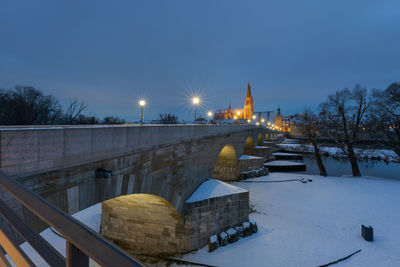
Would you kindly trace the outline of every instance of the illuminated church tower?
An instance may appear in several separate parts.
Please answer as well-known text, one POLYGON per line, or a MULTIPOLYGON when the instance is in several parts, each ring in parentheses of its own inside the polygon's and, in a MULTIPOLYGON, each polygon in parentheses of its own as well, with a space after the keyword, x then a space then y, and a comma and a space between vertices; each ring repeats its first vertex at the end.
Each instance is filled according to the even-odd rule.
POLYGON ((254 111, 254 103, 253 99, 251 95, 251 88, 249 83, 248 82, 247 92, 246 99, 245 97, 244 112, 244 119, 248 120, 252 118, 254 111))

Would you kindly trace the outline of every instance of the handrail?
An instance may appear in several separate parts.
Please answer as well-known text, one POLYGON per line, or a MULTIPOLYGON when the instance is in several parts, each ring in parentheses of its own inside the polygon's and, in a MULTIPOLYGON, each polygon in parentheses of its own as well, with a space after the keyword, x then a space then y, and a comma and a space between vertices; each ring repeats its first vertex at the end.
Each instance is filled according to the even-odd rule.
POLYGON ((63 256, 54 248, 40 235, 33 232, 1 199, 0 201, 0 213, 2 216, 14 230, 20 234, 20 236, 24 238, 38 253, 50 266, 65 266, 65 260, 63 256))
POLYGON ((143 266, 143 264, 129 255, 121 249, 113 245, 98 234, 77 220, 51 204, 15 180, 8 177, 5 173, 0 170, 0 186, 10 194, 33 213, 50 226, 54 228, 64 236, 66 240, 67 257, 66 262, 66 266, 73 266, 75 262, 81 262, 83 256, 89 257, 102 266, 143 266))

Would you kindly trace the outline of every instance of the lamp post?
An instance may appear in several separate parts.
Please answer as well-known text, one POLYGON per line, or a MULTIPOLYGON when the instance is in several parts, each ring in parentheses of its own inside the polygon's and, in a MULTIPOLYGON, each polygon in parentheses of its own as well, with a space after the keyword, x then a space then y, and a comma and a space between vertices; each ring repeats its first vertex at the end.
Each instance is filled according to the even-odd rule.
POLYGON ((194 122, 196 125, 197 121, 197 105, 199 104, 200 100, 198 97, 194 97, 192 100, 193 103, 195 108, 195 120, 194 122))
POLYGON ((144 116, 143 111, 145 104, 146 106, 146 101, 142 99, 142 100, 139 101, 139 104, 141 108, 141 124, 143 127, 143 120, 144 116))
POLYGON ((213 115, 213 114, 210 110, 207 114, 209 118, 211 124, 211 119, 213 115))

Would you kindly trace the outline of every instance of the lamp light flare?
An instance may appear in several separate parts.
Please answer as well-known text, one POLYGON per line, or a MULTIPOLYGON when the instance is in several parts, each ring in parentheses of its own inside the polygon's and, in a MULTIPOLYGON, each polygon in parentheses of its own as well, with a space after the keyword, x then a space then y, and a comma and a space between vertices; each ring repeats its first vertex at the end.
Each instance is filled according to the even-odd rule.
POLYGON ((214 116, 213 115, 213 114, 210 110, 208 113, 209 118, 210 117, 214 116))
POLYGON ((145 106, 146 105, 146 101, 144 100, 140 100, 139 103, 140 106, 145 106))
POLYGON ((252 119, 256 119, 256 115, 254 115, 253 114, 252 119))
POLYGON ((261 122, 264 123, 265 121, 264 117, 263 119, 262 117, 261 122))
POLYGON ((251 123, 251 120, 249 119, 248 118, 247 123, 251 123))
POLYGON ((192 101, 193 103, 193 104, 197 105, 200 101, 201 100, 197 97, 193 97, 192 101))
POLYGON ((240 115, 242 113, 239 111, 237 111, 237 115, 240 115))

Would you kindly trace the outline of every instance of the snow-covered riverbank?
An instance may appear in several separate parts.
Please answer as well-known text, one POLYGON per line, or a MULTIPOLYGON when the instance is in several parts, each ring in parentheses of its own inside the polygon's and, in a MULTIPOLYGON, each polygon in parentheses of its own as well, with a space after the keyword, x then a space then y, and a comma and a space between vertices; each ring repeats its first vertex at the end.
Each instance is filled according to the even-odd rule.
POLYGON ((272 173, 268 176, 251 179, 258 182, 235 182, 234 185, 250 190, 250 199, 256 211, 249 216, 258 223, 259 233, 241 240, 234 244, 219 248, 212 253, 208 253, 206 247, 192 254, 183 255, 184 260, 219 266, 317 266, 337 260, 354 252, 359 249, 363 251, 335 266, 400 266, 400 214, 398 204, 400 200, 400 182, 386 179, 329 177, 323 178, 318 176, 281 173, 272 173), (370 243, 361 238, 361 224, 373 225, 375 233, 375 241, 370 243), (297 181, 273 183, 269 182, 265 183, 260 181, 271 181, 288 180, 295 178, 311 178, 313 182, 304 184, 297 181))
MULTIPOLYGON (((393 162, 399 162, 400 160, 398 156, 394 152, 390 150, 380 149, 356 149, 356 153, 358 158, 368 160, 381 160, 393 162)), ((278 149, 289 152, 310 153, 314 151, 313 146, 309 145, 296 144, 286 143, 277 144, 278 149)), ((337 158, 344 158, 346 157, 343 153, 341 149, 336 147, 321 147, 320 150, 321 154, 332 157, 337 158)))

